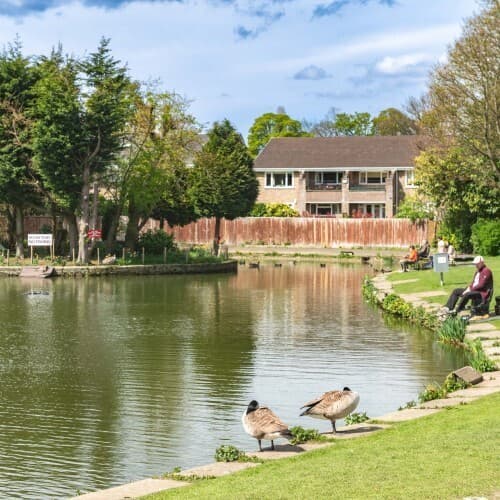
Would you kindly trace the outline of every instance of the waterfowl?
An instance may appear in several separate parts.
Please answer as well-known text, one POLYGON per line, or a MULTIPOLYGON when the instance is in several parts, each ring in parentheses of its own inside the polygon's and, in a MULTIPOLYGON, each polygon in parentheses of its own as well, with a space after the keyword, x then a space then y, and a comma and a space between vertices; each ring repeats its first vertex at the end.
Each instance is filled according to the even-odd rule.
POLYGON ((359 395, 356 391, 351 391, 348 387, 344 387, 343 391, 337 390, 327 392, 318 398, 307 403, 300 408, 308 408, 302 412, 299 416, 307 415, 312 417, 330 420, 332 424, 333 433, 336 433, 335 421, 345 417, 355 410, 359 402, 359 395))
POLYGON ((243 414, 242 419, 243 428, 248 434, 258 440, 259 446, 259 450, 262 452, 261 439, 271 440, 271 449, 274 450, 274 440, 280 438, 289 439, 293 437, 287 425, 282 422, 268 407, 260 407, 258 401, 252 400, 243 414))

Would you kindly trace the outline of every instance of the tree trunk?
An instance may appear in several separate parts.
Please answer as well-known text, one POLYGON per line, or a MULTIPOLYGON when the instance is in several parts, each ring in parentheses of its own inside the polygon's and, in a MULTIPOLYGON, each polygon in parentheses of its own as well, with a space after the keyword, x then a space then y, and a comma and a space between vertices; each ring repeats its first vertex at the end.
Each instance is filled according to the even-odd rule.
POLYGON ((128 212, 129 219, 126 233, 125 246, 131 250, 135 250, 139 232, 138 227, 140 216, 133 203, 129 203, 129 214, 128 212))
POLYGON ((7 229, 8 237, 8 247, 13 248, 15 244, 15 231, 16 233, 15 225, 16 221, 15 220, 15 211, 14 207, 7 206, 5 213, 7 219, 8 225, 7 229))
POLYGON ((64 223, 67 227, 68 235, 70 250, 70 256, 72 257, 77 250, 78 236, 78 232, 76 216, 71 213, 64 215, 64 223))
POLYGON ((79 233, 78 248, 78 255, 77 262, 81 264, 87 264, 89 260, 89 255, 87 243, 87 232, 89 228, 89 202, 90 180, 90 167, 88 163, 85 163, 83 170, 83 179, 81 203, 81 213, 78 224, 79 233))
POLYGON ((221 221, 220 217, 216 217, 215 222, 215 231, 213 243, 213 247, 214 255, 218 256, 219 252, 220 240, 221 240, 220 235, 220 229, 221 221))
POLYGON ((16 204, 15 209, 15 237, 16 253, 16 257, 20 258, 24 258, 24 214, 22 206, 16 204))
POLYGON ((105 245, 107 253, 111 253, 116 237, 117 230, 119 225, 121 213, 121 207, 117 207, 112 217, 108 230, 106 237, 105 245))
MULTIPOLYGON (((90 225, 90 229, 98 229, 97 225, 98 217, 98 200, 99 202, 98 193, 98 184, 94 180, 93 185, 93 198, 90 225)), ((90 245, 90 251, 92 252, 94 248, 96 240, 92 239, 90 245)))

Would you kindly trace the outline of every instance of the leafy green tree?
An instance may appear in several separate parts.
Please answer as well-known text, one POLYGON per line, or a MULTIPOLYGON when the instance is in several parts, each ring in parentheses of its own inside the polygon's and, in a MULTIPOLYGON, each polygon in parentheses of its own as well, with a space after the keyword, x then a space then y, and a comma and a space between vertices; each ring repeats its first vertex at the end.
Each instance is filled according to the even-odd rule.
POLYGON ((354 114, 342 113, 337 113, 336 108, 331 108, 325 117, 317 123, 313 124, 305 124, 307 129, 313 135, 319 137, 354 136, 362 136, 373 135, 373 122, 370 114, 366 112, 355 112, 354 114))
POLYGON ((417 128, 413 120, 407 115, 401 111, 395 108, 388 108, 381 111, 377 117, 373 118, 373 129, 375 135, 393 136, 400 135, 415 135, 417 128))
POLYGON ((215 230, 213 246, 214 252, 218 256, 220 236, 220 223, 222 218, 232 220, 238 217, 247 215, 253 206, 258 194, 258 184, 253 167, 253 161, 242 137, 226 118, 221 122, 216 122, 208 134, 208 141, 196 157, 192 171, 189 193, 199 217, 215 217, 215 230))
POLYGON ((30 60, 22 55, 21 43, 17 41, 0 54, 0 201, 6 205, 6 212, 15 224, 16 257, 24 257, 24 212, 26 208, 41 205, 41 198, 37 179, 32 169, 32 156, 31 152, 32 140, 32 125, 29 114, 34 100, 34 87, 39 77, 36 68, 30 60))
POLYGON ((498 49, 500 42, 500 4, 494 0, 486 0, 484 9, 466 23, 463 34, 449 50, 447 61, 436 68, 431 75, 429 91, 418 107, 421 117, 419 125, 429 139, 427 148, 416 160, 416 179, 423 194, 428 196, 442 211, 442 219, 449 230, 456 234, 463 249, 470 249, 471 227, 478 218, 495 219, 500 216, 500 143, 499 110, 500 88, 499 84, 500 64, 498 49))
POLYGON ((481 163, 497 181, 500 181, 500 77, 500 59, 497 54, 500 43, 500 3, 496 0, 488 0, 484 2, 485 8, 477 15, 467 22, 462 35, 448 51, 447 61, 438 66, 431 75, 429 94, 431 113, 435 117, 428 132, 445 145, 451 140, 452 144, 463 148, 464 153, 474 157, 478 156, 484 158, 487 163, 481 163))
POLYGON ((299 121, 292 119, 287 113, 266 113, 255 119, 255 120, 249 131, 248 140, 248 146, 250 153, 253 157, 257 156, 269 141, 272 137, 298 137, 309 136, 310 134, 303 130, 302 125, 299 121))
POLYGON ((178 224, 185 224, 195 219, 194 209, 187 195, 188 175, 188 164, 196 149, 201 149, 199 129, 193 116, 187 112, 188 102, 174 93, 162 92, 151 86, 138 92, 134 101, 134 113, 127 125, 127 142, 120 157, 106 179, 109 194, 115 202, 114 212, 107 237, 108 246, 112 244, 120 216, 125 208, 129 218, 126 240, 127 247, 134 248, 141 227, 150 216, 165 220, 171 225, 178 224))
POLYGON ((63 57, 61 45, 47 58, 41 57, 38 62, 39 80, 35 87, 36 98, 32 113, 33 121, 33 166, 40 178, 42 190, 55 211, 64 216, 69 229, 70 253, 76 250, 78 236, 76 214, 79 207, 82 188, 82 166, 80 160, 85 154, 84 145, 84 131, 82 125, 82 113, 78 83, 78 68, 77 61, 70 57, 63 57))
POLYGON ((120 61, 114 59, 109 48, 110 40, 103 38, 100 43, 96 52, 92 53, 79 65, 82 75, 81 97, 82 101, 82 118, 81 123, 83 134, 82 146, 84 153, 80 160, 82 171, 82 185, 79 212, 79 244, 78 261, 82 263, 88 262, 89 258, 86 235, 89 228, 90 214, 90 184, 94 183, 94 192, 97 187, 97 182, 102 174, 115 163, 123 147, 126 137, 126 125, 132 113, 132 83, 127 73, 126 67, 120 65, 120 61))
POLYGON ((403 202, 399 205, 396 216, 398 218, 409 218, 413 222, 428 219, 432 220, 434 217, 434 210, 431 204, 417 195, 409 195, 404 198, 403 202))
POLYGON ((336 135, 341 136, 366 136, 373 135, 373 126, 370 114, 366 112, 355 112, 354 114, 340 113, 336 114, 335 125, 336 135))

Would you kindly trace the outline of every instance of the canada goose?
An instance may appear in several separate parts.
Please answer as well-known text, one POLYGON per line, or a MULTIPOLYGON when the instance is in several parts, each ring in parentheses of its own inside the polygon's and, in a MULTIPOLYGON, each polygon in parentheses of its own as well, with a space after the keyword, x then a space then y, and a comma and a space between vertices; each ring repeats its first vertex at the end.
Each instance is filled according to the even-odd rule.
POLYGON ((250 262, 248 265, 249 268, 259 268, 260 266, 260 265, 259 261, 255 262, 250 262))
POLYGON ((312 417, 326 419, 332 422, 333 433, 336 433, 335 421, 343 418, 355 410, 359 402, 359 395, 356 391, 351 391, 347 386, 341 391, 337 390, 327 392, 318 398, 307 403, 300 408, 308 408, 300 414, 300 416, 307 415, 312 417))
POLYGON ((320 267, 322 268, 326 267, 326 264, 324 263, 320 263, 320 267))
POLYGON ((251 436, 257 439, 259 444, 259 450, 262 451, 261 439, 271 440, 271 449, 274 450, 274 440, 282 437, 288 439, 293 437, 287 426, 267 407, 260 407, 258 401, 252 400, 243 414, 242 419, 244 430, 251 436))

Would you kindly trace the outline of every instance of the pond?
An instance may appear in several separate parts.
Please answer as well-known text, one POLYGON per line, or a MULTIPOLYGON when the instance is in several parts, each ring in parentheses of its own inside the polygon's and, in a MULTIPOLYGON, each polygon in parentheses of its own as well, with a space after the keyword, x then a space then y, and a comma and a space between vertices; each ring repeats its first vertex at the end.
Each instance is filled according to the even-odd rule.
POLYGON ((462 364, 458 353, 436 343, 431 334, 385 320, 380 312, 361 300, 361 284, 368 268, 354 265, 285 264, 277 267, 270 263, 254 270, 241 266, 237 275, 131 277, 41 281, 6 278, 0 279, 0 378, 0 498, 62 498, 164 473, 178 466, 183 468, 210 463, 219 444, 232 444, 244 450, 256 449, 258 443, 243 432, 240 417, 251 398, 271 407, 287 424, 328 431, 331 423, 299 417, 300 405, 325 391, 348 386, 361 394, 358 411, 376 417, 416 398, 426 383, 442 380, 448 372, 462 364))

